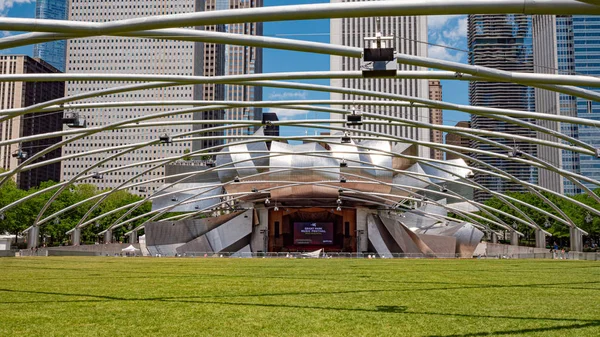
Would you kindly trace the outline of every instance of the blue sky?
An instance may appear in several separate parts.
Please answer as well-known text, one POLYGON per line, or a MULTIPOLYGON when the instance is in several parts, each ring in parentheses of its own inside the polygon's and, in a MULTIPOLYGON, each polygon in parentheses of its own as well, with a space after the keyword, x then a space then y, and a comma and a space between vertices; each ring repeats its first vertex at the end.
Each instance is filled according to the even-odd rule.
MULTIPOLYGON (((429 30, 428 35, 429 43, 434 44, 429 46, 429 56, 437 58, 460 62, 466 62, 467 58, 466 27, 466 16, 429 16, 428 21, 429 30)), ((264 73, 277 72, 287 72, 329 70, 329 55, 324 55, 269 49, 265 49, 263 69, 264 73)), ((264 32, 265 36, 271 36, 329 43, 329 20, 310 20, 306 21, 266 22, 264 26, 264 32)), ((329 99, 329 93, 306 91, 295 91, 287 89, 265 88, 263 95, 265 100, 302 99, 329 99)), ((35 1, 29 0, 0 0, 0 15, 11 17, 34 17, 35 7, 35 1)), ((464 104, 468 104, 468 86, 466 82, 450 81, 442 81, 444 101, 464 104)), ((282 118, 327 118, 327 114, 311 112, 307 113, 301 112, 278 111, 282 118)), ((265 6, 269 6, 293 4, 305 4, 329 2, 316 0, 265 0, 265 6)), ((468 114, 452 111, 444 111, 444 124, 453 125, 460 120, 465 120, 469 118, 468 114)), ((32 55, 32 46, 27 46, 1 51, 3 53, 32 55)), ((304 130, 285 129, 285 134, 290 135, 296 135, 305 134, 304 130)), ((321 84, 329 84, 327 80, 316 80, 307 82, 321 84)), ((5 36, 9 33, 3 32, 5 36)))

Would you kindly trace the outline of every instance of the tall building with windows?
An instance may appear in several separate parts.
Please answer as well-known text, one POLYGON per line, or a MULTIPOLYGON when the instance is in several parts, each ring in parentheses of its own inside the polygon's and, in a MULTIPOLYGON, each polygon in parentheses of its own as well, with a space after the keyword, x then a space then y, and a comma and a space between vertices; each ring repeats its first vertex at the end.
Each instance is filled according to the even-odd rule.
MULTIPOLYGON (((33 53, 34 58, 40 58, 50 64, 55 68, 62 72, 65 72, 66 50, 66 40, 59 40, 35 45, 34 44, 33 53)), ((37 0, 36 2, 35 17, 37 19, 67 20, 67 0, 37 0)))
MULTIPOLYGON (((469 149, 470 147, 470 139, 461 135, 453 133, 446 133, 446 144, 449 145, 459 146, 465 148, 458 151, 456 151, 469 156, 470 153, 469 149)), ((468 128, 470 127, 470 121, 459 121, 455 126, 457 127, 468 128)), ((451 160, 460 158, 465 159, 465 158, 452 153, 446 153, 446 160, 451 160)))
MULTIPOLYGON (((60 82, 1 82, 0 87, 0 110, 21 108, 59 98, 64 96, 64 83, 60 82)), ((0 122, 0 141, 58 131, 62 130, 62 112, 56 113, 28 114, 2 122, 0 122)), ((11 170, 17 167, 20 162, 49 147, 61 141, 61 137, 56 137, 15 144, 0 146, 0 169, 11 170)), ((1 55, 0 60, 0 74, 16 74, 55 73, 59 72, 56 68, 42 60, 23 55, 1 55)), ((60 171, 61 167, 58 162, 21 172, 15 176, 18 187, 25 190, 36 186, 45 181, 60 182, 60 171)), ((59 158, 62 150, 57 149, 50 152, 36 162, 59 158)))
MULTIPOLYGON (((68 73, 109 73, 183 75, 196 76, 200 75, 215 76, 225 74, 239 74, 262 71, 262 52, 256 48, 234 47, 161 39, 101 36, 70 40, 67 44, 67 57, 66 68, 68 73)), ((72 0, 69 4, 69 20, 103 22, 139 17, 185 13, 209 10, 256 7, 262 6, 262 0, 176 0, 167 2, 155 0, 139 1, 127 0, 116 2, 109 0, 72 0)), ((101 187, 117 187, 139 173, 155 165, 151 164, 116 170, 121 167, 144 161, 169 157, 219 144, 221 141, 210 138, 221 133, 195 134, 208 137, 203 141, 181 141, 141 148, 104 163, 93 171, 106 171, 102 180, 85 180, 101 187)), ((183 85, 122 93, 87 99, 86 102, 177 100, 212 100, 233 99, 239 101, 261 99, 261 89, 250 88, 243 90, 237 86, 195 85, 183 85)), ((153 127, 106 131, 76 141, 63 148, 63 156, 109 146, 117 146, 149 141, 164 133, 173 136, 181 133, 197 131, 195 126, 178 124, 170 127, 153 127)), ((88 126, 99 127, 143 116, 188 108, 192 106, 175 106, 142 106, 84 109, 79 112, 87 118, 88 126)), ((254 119, 259 112, 251 110, 245 114, 220 111, 210 111, 180 114, 161 118, 153 121, 219 120, 224 118, 254 119)), ((99 160, 107 157, 112 153, 107 153, 63 161, 62 180, 70 179, 99 160)), ((99 81, 67 82, 66 95, 72 95, 124 85, 99 81)), ((232 25, 206 27, 205 29, 241 33, 262 34, 262 24, 238 24, 232 25)), ((164 177, 164 166, 144 175, 144 179, 164 177)), ((150 194, 161 185, 162 181, 158 180, 140 188, 150 194)), ((136 177, 133 182, 143 180, 136 177)))
MULTIPOLYGON (((523 15, 468 15, 468 32, 469 64, 516 72, 533 72, 533 49, 531 16, 523 15)), ((470 104, 474 106, 492 107, 528 111, 535 111, 535 100, 534 89, 526 86, 510 83, 473 81, 469 86, 469 94, 470 104)), ((529 165, 516 162, 474 152, 472 157, 488 164, 521 180, 536 184, 538 180, 538 170, 529 165)), ((532 138, 536 138, 536 132, 510 123, 476 115, 471 116, 471 128, 478 129, 503 132, 532 138)), ((518 192, 523 191, 523 187, 516 183, 483 173, 477 172, 475 176, 475 181, 494 191, 501 192, 518 192)), ((503 138, 488 138, 497 142, 534 156, 537 156, 537 146, 528 143, 510 140, 503 138)), ((505 154, 509 152, 498 147, 484 142, 473 141, 472 149, 484 150, 505 154)), ((483 201, 488 199, 491 195, 481 191, 475 191, 475 201, 483 201)), ((525 120, 534 123, 530 118, 525 120)))
MULTIPOLYGON (((546 72, 559 74, 600 76, 600 18, 589 15, 575 15, 573 16, 535 16, 539 27, 539 33, 535 37, 537 43, 549 42, 555 40, 555 44, 549 44, 543 53, 535 57, 542 67, 551 60, 555 65, 546 72)), ((596 120, 600 120, 600 103, 559 93, 553 93, 543 97, 544 104, 557 103, 559 113, 564 116, 578 117, 596 120)), ((551 149, 552 153, 557 153, 560 159, 552 163, 565 170, 586 176, 600 181, 600 160, 594 156, 583 155, 566 150, 551 149)), ((591 145, 596 148, 600 148, 600 131, 594 127, 564 123, 555 123, 553 129, 591 145)), ((569 180, 560 176, 554 176, 553 184, 562 184, 565 194, 571 195, 582 193, 581 188, 569 180)), ((585 89, 599 91, 598 88, 589 87, 585 89)), ((585 184, 590 188, 594 189, 598 186, 585 184)))
MULTIPOLYGON (((571 71, 571 74, 587 75, 596 77, 600 75, 600 17, 589 15, 575 15, 570 17, 566 16, 557 16, 557 34, 564 42, 558 48, 559 68, 564 71, 571 71)), ((587 155, 577 155, 565 151, 563 158, 563 168, 576 172, 593 179, 600 180, 600 159, 587 155)), ((577 98, 561 94, 561 104, 565 105, 564 110, 575 108, 577 117, 596 120, 600 120, 600 102, 591 101, 581 98, 577 98)), ((600 130, 595 127, 580 125, 575 128, 563 123, 561 130, 596 148, 600 148, 600 130)), ((581 189, 575 186, 570 182, 565 182, 565 190, 569 193, 581 193, 581 189)), ((598 186, 587 183, 587 187, 594 189, 598 186)), ((587 87, 591 90, 600 91, 598 88, 587 87)))
MULTIPOLYGON (((384 36, 394 36, 392 48, 398 53, 422 56, 427 56, 427 16, 422 16, 380 17, 380 30, 384 36)), ((429 98, 428 80, 385 78, 376 79, 331 79, 331 86, 338 87, 371 90, 393 94, 405 95, 427 99, 429 98)), ((330 43, 340 45, 364 48, 365 44, 364 38, 376 36, 377 30, 376 18, 353 18, 331 19, 330 24, 330 43)), ((359 101, 372 98, 354 95, 333 93, 329 97, 333 100, 341 100, 356 101, 356 110, 427 123, 429 122, 429 109, 412 107, 376 107, 360 106, 359 101)), ((426 129, 407 126, 374 125, 364 124, 359 130, 372 131, 426 142, 430 142, 430 130, 426 129)), ((330 56, 330 70, 335 71, 357 71, 361 69, 361 60, 357 58, 330 56)), ((420 67, 401 64, 398 70, 425 70, 420 67)), ((430 157, 430 148, 420 146, 419 155, 425 157, 430 157)), ((331 0, 332 3, 347 2, 355 2, 352 0, 331 0)), ((350 110, 353 106, 349 105, 343 108, 350 110)), ((331 118, 341 118, 337 114, 331 118)))
MULTIPOLYGON (((442 86, 439 80, 429 80, 429 99, 433 100, 442 101, 442 86)), ((434 108, 429 108, 430 115, 430 119, 429 123, 433 125, 439 125, 443 124, 443 113, 442 109, 434 108)), ((431 142, 438 143, 443 143, 443 132, 438 130, 433 130, 433 128, 430 132, 430 136, 431 142)), ((442 160, 444 156, 442 151, 438 150, 431 150, 431 159, 442 160)))

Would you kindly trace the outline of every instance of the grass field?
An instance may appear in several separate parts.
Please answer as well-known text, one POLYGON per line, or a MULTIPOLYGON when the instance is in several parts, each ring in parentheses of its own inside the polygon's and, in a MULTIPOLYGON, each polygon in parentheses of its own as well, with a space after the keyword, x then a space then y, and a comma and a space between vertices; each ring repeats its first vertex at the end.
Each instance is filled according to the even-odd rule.
POLYGON ((600 262, 546 260, 334 260, 247 259, 91 258, 51 258, 0 258, 0 336, 316 336, 459 336, 512 335, 550 336, 600 336, 600 262))

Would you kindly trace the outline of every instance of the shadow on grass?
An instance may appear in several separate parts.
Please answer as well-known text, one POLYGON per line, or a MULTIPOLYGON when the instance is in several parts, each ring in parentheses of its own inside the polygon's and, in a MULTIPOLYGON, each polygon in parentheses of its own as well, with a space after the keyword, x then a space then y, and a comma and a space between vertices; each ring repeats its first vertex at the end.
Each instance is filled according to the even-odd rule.
POLYGON ((501 335, 505 335, 524 334, 538 332, 546 332, 566 330, 589 328, 590 327, 596 327, 600 326, 600 321, 595 321, 597 322, 592 322, 579 324, 575 324, 556 326, 549 327, 529 328, 509 330, 494 331, 486 332, 480 332, 460 334, 440 335, 430 335, 427 337, 475 337, 480 336, 501 335))
MULTIPOLYGON (((472 284, 440 282, 403 282, 406 284, 426 284, 443 285, 444 287, 410 288, 396 289, 361 289, 334 291, 309 292, 305 291, 293 292, 266 293, 250 294, 241 294, 209 295, 199 296, 132 298, 103 295, 68 293, 41 291, 19 290, 0 288, 0 292, 9 292, 74 297, 89 297, 101 300, 130 301, 157 301, 180 300, 223 298, 271 297, 278 296, 305 296, 316 295, 320 296, 327 295, 352 294, 377 293, 388 292, 394 293, 405 292, 432 291, 465 290, 503 288, 556 288, 564 290, 600 290, 600 288, 590 288, 564 287, 566 286, 599 284, 600 281, 588 281, 584 282, 555 283, 539 284, 506 285, 490 284, 472 284)), ((62 302, 79 302, 87 300, 70 300, 62 301, 58 300, 46 301, 22 301, 14 302, 8 301, 0 302, 0 305, 5 304, 47 303, 62 302)))
MULTIPOLYGON (((94 299, 62 301, 55 301, 5 302, 0 304, 80 302, 86 302, 135 301, 144 302, 156 301, 166 303, 182 303, 198 305, 218 305, 242 307, 257 307, 281 309, 324 310, 402 315, 417 315, 462 318, 495 319, 541 322, 545 321, 556 322, 569 322, 573 324, 544 327, 516 329, 512 330, 474 332, 462 334, 433 335, 429 337, 471 337, 491 335, 520 334, 556 331, 594 327, 600 327, 600 320, 572 318, 514 316, 448 313, 421 311, 409 311, 408 307, 395 305, 383 306, 377 306, 373 308, 357 308, 299 305, 233 302, 211 301, 202 299, 217 298, 250 297, 285 296, 318 295, 385 292, 394 291, 386 289, 380 290, 363 290, 320 292, 299 292, 271 293, 240 295, 200 296, 143 298, 128 298, 102 295, 80 294, 22 290, 0 289, 0 292, 25 293, 32 294, 79 297, 90 297, 94 299)), ((431 290, 443 290, 438 287, 431 290)))

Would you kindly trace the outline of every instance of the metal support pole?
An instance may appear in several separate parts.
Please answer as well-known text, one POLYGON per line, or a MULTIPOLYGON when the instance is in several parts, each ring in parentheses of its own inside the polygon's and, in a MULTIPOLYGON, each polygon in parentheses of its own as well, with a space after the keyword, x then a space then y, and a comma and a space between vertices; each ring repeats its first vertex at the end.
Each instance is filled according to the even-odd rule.
POLYGON ((129 243, 133 244, 138 243, 138 231, 134 231, 136 230, 132 231, 129 237, 129 243))
POLYGON ((491 243, 497 244, 498 242, 498 236, 495 232, 491 232, 491 243))
POLYGON ((28 249, 35 248, 39 245, 39 228, 38 226, 35 226, 31 227, 27 234, 28 245, 27 246, 28 249))
POLYGON ((540 230, 535 230, 535 236, 536 244, 536 248, 546 248, 546 236, 544 232, 540 230))
POLYGON ((571 251, 577 251, 579 252, 583 251, 583 235, 582 231, 578 228, 570 228, 570 247, 571 251))
POLYGON ((104 243, 112 243, 112 230, 107 230, 104 235, 104 243))
POLYGON ((71 234, 72 244, 72 245, 77 246, 81 244, 81 229, 79 228, 75 228, 71 234))
POLYGON ((513 245, 518 246, 519 242, 519 236, 517 232, 515 231, 511 231, 510 233, 510 237, 511 245, 513 245))

